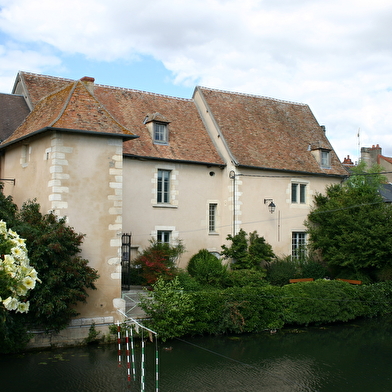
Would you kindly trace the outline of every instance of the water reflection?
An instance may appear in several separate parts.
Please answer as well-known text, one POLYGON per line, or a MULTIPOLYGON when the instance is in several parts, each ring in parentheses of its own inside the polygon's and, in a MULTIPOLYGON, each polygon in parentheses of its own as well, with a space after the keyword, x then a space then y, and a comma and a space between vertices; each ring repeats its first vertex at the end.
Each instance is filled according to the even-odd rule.
MULTIPOLYGON (((381 320, 367 320, 350 324, 325 328, 289 329, 274 334, 262 333, 255 335, 224 337, 204 337, 172 341, 159 346, 160 365, 159 380, 159 390, 166 392, 235 392, 239 391, 254 392, 306 392, 310 391, 335 392, 366 392, 371 391, 388 392, 392 390, 391 368, 392 358, 391 320, 385 318, 381 320), (163 348, 169 345, 173 348, 168 351, 163 348)), ((111 345, 37 352, 20 355, 0 356, 0 370, 1 390, 9 392, 62 391, 94 392, 121 391, 140 391, 140 346, 136 350, 138 376, 135 381, 127 382, 125 363, 118 367, 117 346, 111 345)), ((155 344, 148 344, 146 348, 146 366, 145 391, 155 391, 155 344)))

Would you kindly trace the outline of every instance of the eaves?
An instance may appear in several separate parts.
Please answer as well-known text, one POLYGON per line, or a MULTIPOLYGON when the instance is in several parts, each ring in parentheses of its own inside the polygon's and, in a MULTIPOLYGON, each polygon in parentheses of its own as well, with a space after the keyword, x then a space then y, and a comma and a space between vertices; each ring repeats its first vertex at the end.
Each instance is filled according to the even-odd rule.
POLYGON ((118 134, 107 132, 103 132, 91 131, 75 129, 62 128, 50 127, 45 127, 20 137, 9 142, 0 145, 0 150, 5 148, 11 145, 22 141, 32 137, 38 135, 42 134, 46 132, 61 132, 70 133, 85 134, 97 136, 108 137, 120 138, 124 141, 134 139, 140 137, 136 135, 118 134))

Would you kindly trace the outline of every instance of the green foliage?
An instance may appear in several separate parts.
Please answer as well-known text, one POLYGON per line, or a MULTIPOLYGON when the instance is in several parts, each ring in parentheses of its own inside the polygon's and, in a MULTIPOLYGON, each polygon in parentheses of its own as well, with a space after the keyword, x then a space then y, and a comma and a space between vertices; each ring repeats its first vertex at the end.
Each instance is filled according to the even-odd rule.
POLYGON ((193 277, 186 271, 184 270, 179 270, 176 275, 179 281, 180 286, 183 287, 184 291, 197 291, 202 290, 203 286, 193 277))
POLYGON ((142 284, 153 285, 159 278, 166 279, 173 279, 176 271, 176 263, 178 259, 185 250, 184 245, 180 242, 176 245, 172 245, 167 243, 163 243, 153 240, 149 241, 151 245, 142 252, 134 261, 135 266, 141 269, 140 275, 142 284))
POLYGON ((229 270, 227 275, 226 282, 225 281, 227 287, 247 287, 245 286, 254 287, 258 287, 267 285, 266 276, 266 271, 262 270, 236 269, 238 270, 229 270))
POLYGON ((361 286, 351 285, 346 282, 321 279, 313 282, 301 282, 280 287, 268 285, 257 287, 233 287, 222 290, 201 290, 193 292, 186 292, 182 290, 176 277, 176 281, 166 282, 160 280, 151 297, 144 301, 144 308, 151 317, 151 327, 157 331, 164 340, 189 334, 195 335, 233 333, 249 333, 281 328, 285 325, 299 325, 322 324, 348 321, 360 317, 372 317, 392 313, 392 282, 388 282, 361 286))
POLYGON ((361 272, 369 276, 381 269, 392 265, 392 227, 390 223, 392 219, 392 208, 384 202, 378 191, 382 178, 378 173, 370 175, 363 172, 364 167, 360 166, 357 172, 342 185, 331 185, 327 187, 325 195, 319 194, 315 195, 315 206, 308 216, 306 223, 310 237, 310 245, 312 249, 320 251, 323 258, 336 275, 343 269, 355 272, 361 272))
POLYGON ((262 264, 265 262, 269 262, 274 256, 271 245, 267 243, 263 237, 259 237, 256 231, 249 233, 249 239, 246 232, 242 229, 234 236, 230 235, 227 236, 227 240, 232 242, 230 246, 222 245, 222 253, 227 259, 231 259, 233 263, 231 266, 232 269, 250 269, 254 268, 258 269, 262 268, 262 264))
POLYGON ((272 262, 268 264, 267 269, 267 279, 271 285, 281 286, 285 285, 289 283, 289 279, 301 277, 300 276, 299 264, 294 261, 292 261, 290 256, 284 258, 277 258, 272 262))
POLYGON ((160 339, 164 341, 171 338, 181 336, 187 333, 191 326, 194 320, 193 314, 194 312, 194 305, 190 294, 186 293, 180 285, 178 277, 173 278, 175 279, 169 281, 159 278, 153 286, 153 291, 149 292, 149 296, 141 296, 141 307, 151 319, 149 327, 157 333, 160 339))
POLYGON ((196 254, 191 257, 187 266, 187 270, 189 274, 193 277, 202 285, 222 286, 226 278, 227 274, 227 266, 222 264, 221 260, 220 260, 206 249, 202 249, 196 254))
POLYGON ((49 330, 59 331, 67 326, 72 318, 79 315, 74 306, 80 302, 86 302, 88 289, 95 289, 94 283, 99 276, 96 270, 88 266, 88 261, 80 257, 81 246, 84 236, 75 232, 73 228, 66 225, 66 219, 57 217, 52 213, 42 215, 38 204, 33 201, 25 203, 17 216, 18 220, 17 226, 20 232, 25 237, 31 263, 36 268, 43 283, 39 285, 30 295, 30 311, 28 315, 29 322, 49 330))
POLYGON ((87 261, 79 256, 80 248, 83 239, 83 235, 75 233, 74 229, 67 226, 65 219, 59 219, 52 213, 42 215, 38 204, 34 201, 26 202, 19 211, 11 197, 6 197, 0 191, 0 219, 8 219, 9 226, 16 231, 25 239, 30 263, 37 271, 42 283, 36 285, 35 289, 30 292, 27 298, 30 302, 29 314, 18 315, 18 320, 12 316, 6 322, 11 325, 20 321, 19 334, 14 338, 18 340, 14 346, 22 347, 24 343, 28 340, 28 336, 23 331, 29 326, 39 326, 48 330, 58 331, 66 327, 72 318, 78 314, 74 307, 77 303, 86 301, 88 289, 95 289, 94 282, 98 277, 97 271, 89 266, 87 261))

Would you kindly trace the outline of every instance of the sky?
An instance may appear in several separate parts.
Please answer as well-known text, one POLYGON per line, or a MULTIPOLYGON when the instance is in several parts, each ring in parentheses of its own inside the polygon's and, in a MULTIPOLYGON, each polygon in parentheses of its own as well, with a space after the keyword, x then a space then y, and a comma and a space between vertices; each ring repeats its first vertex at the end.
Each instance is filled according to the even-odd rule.
POLYGON ((357 162, 361 147, 381 146, 383 155, 392 157, 392 1, 385 0, 131 0, 0 0, 0 93, 11 93, 18 70, 73 79, 91 76, 99 84, 135 89, 184 98, 191 98, 196 85, 224 90, 270 97, 283 100, 308 104, 320 125, 325 125, 327 135, 341 161, 348 155, 357 162))

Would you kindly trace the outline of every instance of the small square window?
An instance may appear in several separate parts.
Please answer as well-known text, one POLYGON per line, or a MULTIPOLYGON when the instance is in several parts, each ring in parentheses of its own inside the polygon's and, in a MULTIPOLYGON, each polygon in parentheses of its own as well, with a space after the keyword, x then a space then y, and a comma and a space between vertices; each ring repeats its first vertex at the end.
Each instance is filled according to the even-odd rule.
POLYGON ((161 243, 165 243, 169 244, 170 242, 171 235, 171 231, 162 231, 158 230, 157 235, 157 242, 161 243))
POLYGON ((167 144, 168 142, 168 128, 167 124, 163 123, 156 122, 153 124, 154 134, 154 142, 160 144, 167 144))

